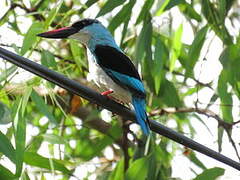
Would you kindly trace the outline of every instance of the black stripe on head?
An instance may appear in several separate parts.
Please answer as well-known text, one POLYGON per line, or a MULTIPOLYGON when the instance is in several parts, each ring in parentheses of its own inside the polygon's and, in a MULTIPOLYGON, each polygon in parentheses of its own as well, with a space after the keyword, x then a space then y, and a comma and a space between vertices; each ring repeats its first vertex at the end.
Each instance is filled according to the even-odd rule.
POLYGON ((78 21, 73 24, 72 23, 72 27, 76 28, 78 31, 89 25, 90 25, 94 23, 99 23, 99 21, 95 19, 84 19, 79 21, 78 21))

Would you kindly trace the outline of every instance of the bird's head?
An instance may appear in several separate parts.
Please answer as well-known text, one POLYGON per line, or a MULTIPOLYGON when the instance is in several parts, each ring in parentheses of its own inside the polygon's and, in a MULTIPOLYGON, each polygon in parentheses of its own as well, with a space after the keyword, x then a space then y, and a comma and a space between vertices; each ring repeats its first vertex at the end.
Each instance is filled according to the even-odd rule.
POLYGON ((75 39, 86 45, 88 44, 89 40, 94 39, 105 38, 103 37, 110 34, 106 29, 98 20, 94 19, 83 19, 72 24, 71 26, 53 30, 46 32, 38 34, 38 36, 46 38, 58 39, 62 39, 67 38, 75 39))

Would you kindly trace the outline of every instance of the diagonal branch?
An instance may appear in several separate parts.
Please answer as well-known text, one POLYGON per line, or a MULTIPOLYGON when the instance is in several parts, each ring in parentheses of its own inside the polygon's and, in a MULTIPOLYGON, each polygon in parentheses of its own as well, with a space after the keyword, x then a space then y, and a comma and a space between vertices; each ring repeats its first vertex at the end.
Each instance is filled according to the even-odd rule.
MULTIPOLYGON (((135 121, 135 114, 130 110, 126 107, 102 95, 87 87, 83 86, 75 81, 71 80, 66 77, 43 66, 11 52, 0 47, 0 57, 14 64, 43 78, 69 91, 74 94, 78 95, 88 100, 93 103, 97 104, 127 119, 135 121)), ((234 168, 240 171, 240 163, 237 162, 199 143, 179 133, 178 133, 171 129, 166 127, 155 121, 149 119, 150 128, 153 132, 157 133, 173 140, 181 144, 190 148, 206 155, 213 158, 234 168)))

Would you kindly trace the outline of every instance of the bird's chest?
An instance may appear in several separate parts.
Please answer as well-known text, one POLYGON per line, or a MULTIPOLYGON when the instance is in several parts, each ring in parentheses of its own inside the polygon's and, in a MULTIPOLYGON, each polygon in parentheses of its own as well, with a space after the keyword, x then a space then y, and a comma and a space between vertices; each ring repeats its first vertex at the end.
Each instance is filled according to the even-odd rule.
POLYGON ((113 90, 113 94, 110 95, 114 97, 116 97, 115 98, 124 102, 127 103, 131 102, 131 96, 129 92, 121 87, 112 80, 98 64, 96 61, 95 57, 93 56, 89 50, 88 51, 87 56, 88 54, 88 59, 89 69, 88 80, 93 81, 99 87, 101 92, 107 91, 109 90, 113 90))

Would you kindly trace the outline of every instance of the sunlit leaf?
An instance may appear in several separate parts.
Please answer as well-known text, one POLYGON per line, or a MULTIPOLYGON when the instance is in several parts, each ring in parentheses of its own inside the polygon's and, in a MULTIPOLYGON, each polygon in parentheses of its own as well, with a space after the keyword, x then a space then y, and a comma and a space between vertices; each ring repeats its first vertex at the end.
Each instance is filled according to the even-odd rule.
POLYGON ((102 16, 110 12, 115 8, 123 4, 125 1, 123 0, 112 1, 110 0, 109 2, 108 0, 100 10, 96 17, 96 18, 100 16, 102 16))
POLYGON ((189 158, 193 163, 199 167, 204 170, 206 169, 205 164, 204 166, 203 162, 200 161, 196 155, 195 152, 191 151, 188 157, 189 157, 189 158))
MULTIPOLYGON (((220 16, 226 16, 224 15, 220 15, 220 13, 218 9, 216 8, 214 3, 213 3, 209 0, 208 0, 201 1, 202 5, 201 9, 203 14, 207 20, 210 26, 219 37, 219 38, 223 40, 223 42, 227 45, 231 45, 232 43, 232 38, 227 29, 224 23, 224 21, 225 17, 220 18, 222 17, 220 16)), ((231 4, 230 2, 229 4, 231 4)))
POLYGON ((75 62, 79 68, 86 67, 87 67, 86 62, 82 59, 81 54, 81 47, 80 47, 78 42, 73 40, 70 40, 70 48, 75 62))
POLYGON ((26 119, 24 118, 24 114, 22 114, 22 99, 21 99, 18 104, 18 106, 14 119, 14 123, 16 134, 15 132, 15 137, 16 155, 16 171, 15 175, 19 178, 22 172, 23 164, 23 155, 25 150, 26 136, 26 119))
POLYGON ((186 3, 182 4, 181 5, 180 3, 179 8, 187 17, 194 19, 199 22, 201 22, 202 18, 201 17, 194 9, 190 4, 186 3))
POLYGON ((122 158, 117 164, 117 165, 113 171, 110 175, 108 179, 109 180, 123 180, 124 178, 124 158, 122 158))
POLYGON ((161 82, 163 71, 163 66, 167 58, 164 45, 162 41, 161 42, 160 37, 156 37, 156 43, 155 48, 153 61, 152 66, 152 68, 151 72, 154 80, 155 86, 155 90, 156 94, 158 94, 160 89, 161 82))
POLYGON ((129 18, 131 14, 132 13, 129 13, 133 7, 136 1, 137 0, 130 0, 129 3, 128 3, 114 16, 109 25, 108 28, 110 31, 111 32, 113 33, 114 31, 119 25, 127 20, 129 20, 129 18))
POLYGON ((200 29, 197 33, 191 46, 190 47, 188 54, 188 58, 187 60, 188 66, 187 68, 189 73, 191 73, 199 57, 203 44, 205 40, 206 34, 208 30, 208 26, 203 27, 201 30, 200 29))
POLYGON ((183 25, 181 24, 178 28, 174 34, 172 42, 172 45, 170 53, 170 71, 174 71, 173 70, 175 67, 175 63, 180 54, 181 50, 182 43, 181 42, 182 35, 183 29, 183 25))
POLYGON ((29 87, 26 87, 22 101, 22 105, 21 112, 23 116, 26 109, 29 98, 32 92, 32 86, 27 86, 29 87))
POLYGON ((21 55, 24 55, 29 49, 33 47, 35 42, 36 42, 37 38, 37 36, 36 35, 43 31, 43 24, 40 22, 34 22, 28 30, 24 38, 21 50, 21 55))
POLYGON ((171 9, 171 8, 180 4, 184 4, 187 2, 184 0, 173 0, 175 1, 170 0, 167 5, 166 5, 164 9, 165 11, 171 9))
MULTIPOLYGON (((162 2, 159 1, 159 8, 156 13, 156 16, 159 16, 166 10, 168 9, 165 7, 169 6, 167 5, 171 3, 169 2, 173 2, 170 0, 166 0, 162 2)), ((172 8, 174 5, 173 6, 170 5, 172 8)))
POLYGON ((139 24, 143 19, 145 19, 149 12, 154 2, 154 0, 148 0, 147 2, 146 0, 143 6, 137 19, 135 24, 139 24))
MULTIPOLYGON (((45 168, 46 169, 51 170, 50 159, 39 155, 39 154, 32 152, 25 152, 24 155, 24 162, 27 164, 41 168, 45 168)), ((66 168, 62 163, 60 163, 61 161, 53 159, 51 159, 51 160, 53 164, 53 168, 56 170, 60 171, 64 173, 69 174, 72 172, 66 168)))
MULTIPOLYGON (((137 40, 137 42, 135 52, 135 58, 137 61, 141 61, 143 59, 144 55, 147 51, 148 47, 151 48, 149 42, 150 41, 151 43, 151 41, 150 37, 151 39, 152 30, 152 26, 151 22, 147 22, 145 21, 144 25, 137 40)), ((150 60, 152 59, 147 59, 150 60)))
POLYGON ((221 168, 215 167, 216 168, 207 169, 204 171, 199 175, 195 178, 192 180, 216 180, 216 179, 224 174, 225 170, 221 168))
POLYGON ((126 173, 125 180, 137 180, 135 179, 141 180, 145 180, 147 176, 148 170, 148 168, 149 160, 147 156, 142 158, 141 158, 134 161, 130 166, 126 173))
POLYGON ((227 77, 227 73, 224 69, 220 75, 218 82, 218 92, 222 105, 220 107, 222 112, 223 120, 229 123, 231 123, 233 122, 232 109, 232 96, 228 91, 227 77))

